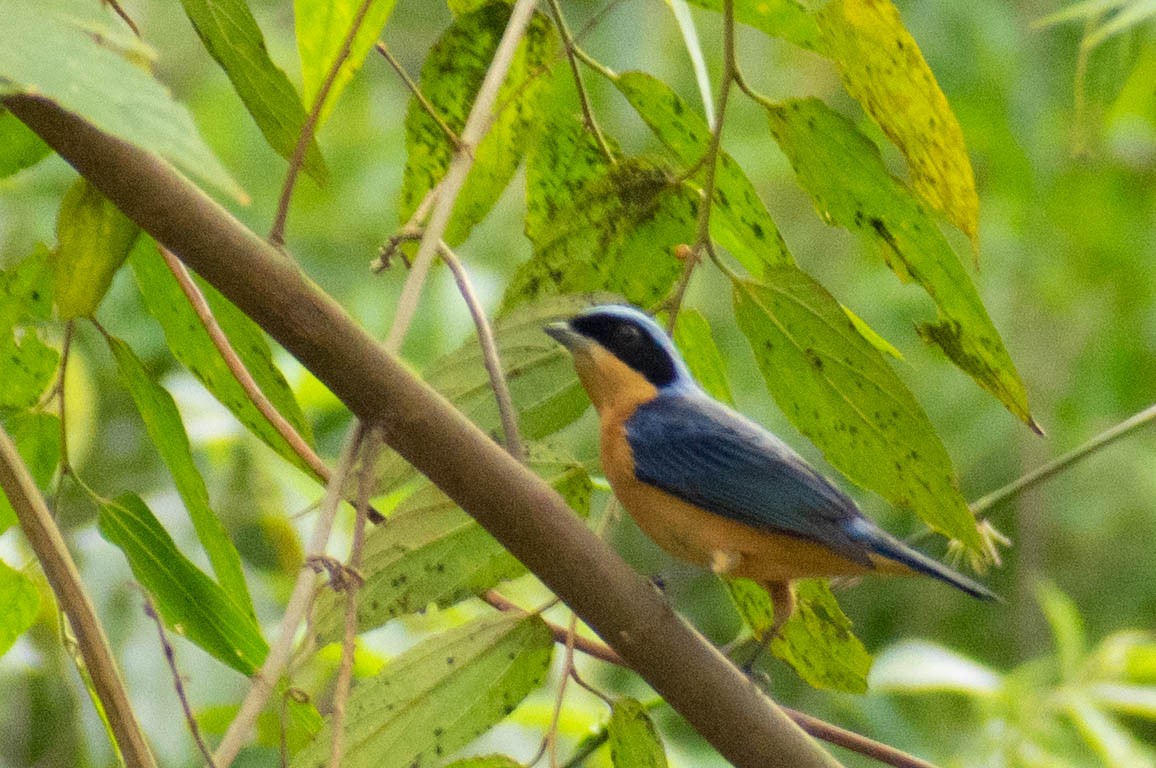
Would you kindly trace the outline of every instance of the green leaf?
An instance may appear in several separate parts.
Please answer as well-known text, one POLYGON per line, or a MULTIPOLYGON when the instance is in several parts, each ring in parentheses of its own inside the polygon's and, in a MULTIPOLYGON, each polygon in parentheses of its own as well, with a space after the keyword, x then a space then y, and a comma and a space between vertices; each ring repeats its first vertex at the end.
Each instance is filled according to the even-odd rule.
MULTIPOLYGON (((148 312, 161 324, 169 348, 177 359, 249 430, 279 455, 311 476, 317 477, 306 461, 300 457, 253 403, 214 344, 200 319, 189 303, 174 277, 156 251, 143 242, 129 259, 148 312)), ((229 339, 234 350, 265 396, 307 443, 312 443, 312 431, 292 391, 273 362, 268 343, 259 327, 211 286, 198 280, 198 285, 208 302, 218 323, 229 339)))
MULTIPOLYGON (((520 701, 546 679, 554 638, 539 616, 509 613, 470 622, 424 642, 389 662, 380 676, 357 685, 346 707, 344 768, 422 768, 435 763, 484 732, 513 711, 520 701)), ((315 741, 292 759, 292 768, 321 768, 328 765, 332 726, 329 721, 315 741)))
MULTIPOLYGON (((541 112, 539 105, 550 79, 541 74, 556 61, 557 37, 549 20, 536 12, 518 46, 495 103, 496 115, 491 128, 474 153, 474 164, 459 195, 444 239, 452 246, 464 241, 475 224, 484 218, 508 184, 539 127, 541 112)), ((420 84, 422 93, 454 134, 459 136, 510 16, 510 7, 503 3, 490 3, 477 11, 458 17, 431 50, 423 66, 420 84)), ((437 122, 415 99, 411 99, 405 120, 407 157, 398 216, 402 222, 408 221, 427 194, 443 178, 456 149, 437 122)))
MULTIPOLYGON (((789 664, 804 681, 815 688, 856 693, 865 693, 872 660, 862 643, 852 632, 852 621, 843 613, 825 579, 807 579, 794 582, 796 609, 771 642, 770 649, 775 656, 789 664)), ((773 608, 770 597, 762 587, 747 578, 726 581, 731 599, 756 638, 761 639, 772 626, 773 608)))
POLYGON ((891 0, 834 0, 815 15, 824 34, 826 53, 837 63, 845 87, 902 152, 910 167, 914 189, 931 207, 941 212, 971 240, 974 249, 978 249, 978 200, 974 177, 961 128, 914 38, 908 32, 891 0))
POLYGON ((534 256, 517 270, 503 298, 503 313, 517 305, 549 295, 595 291, 611 291, 644 308, 655 305, 668 294, 683 269, 673 252, 677 245, 693 242, 697 221, 699 195, 689 185, 677 183, 659 164, 645 158, 623 159, 612 165, 602 154, 592 136, 577 119, 567 119, 546 129, 528 159, 525 231, 534 248, 534 256))
MULTIPOLYGON (((294 0, 294 18, 298 53, 301 61, 304 100, 307 105, 313 105, 321 88, 338 56, 351 26, 365 0, 294 0)), ((396 4, 396 0, 371 0, 350 46, 348 54, 332 83, 318 122, 318 128, 331 111, 345 87, 360 68, 379 37, 396 4)))
MULTIPOLYGON (((524 439, 536 440, 553 433, 576 420, 589 406, 589 400, 575 374, 571 357, 563 348, 544 333, 543 326, 550 322, 569 317, 591 304, 619 300, 608 294, 568 295, 552 297, 521 307, 497 319, 493 325, 499 356, 519 419, 519 428, 524 439)), ((500 428, 500 421, 489 375, 485 369, 480 348, 475 338, 470 338, 456 350, 434 361, 424 373, 425 381, 444 396, 483 430, 492 433, 500 428)), ((418 475, 413 466, 390 451, 381 458, 376 471, 378 492, 396 489, 418 475)))
POLYGON ((54 254, 55 287, 54 296, 58 314, 62 320, 92 316, 107 291, 114 275, 126 259, 139 233, 139 227, 84 178, 78 178, 64 195, 57 218, 57 248, 54 254))
POLYGON ((0 0, 0 82, 0 94, 31 93, 52 101, 100 129, 141 148, 157 154, 241 201, 248 198, 202 140, 187 110, 172 99, 170 92, 143 70, 99 42, 90 32, 90 25, 63 10, 88 3, 74 2, 44 4, 13 0, 0 0))
POLYGON ((616 768, 663 768, 668 765, 662 740, 644 706, 634 698, 620 698, 613 701, 611 718, 608 725, 609 745, 612 765, 616 768))
POLYGON ((978 553, 982 547, 976 524, 959 489, 950 457, 922 408, 882 356, 857 330, 831 295, 809 276, 792 266, 768 270, 765 284, 735 280, 733 294, 737 323, 749 341, 769 391, 792 424, 821 450, 829 462, 860 486, 875 491, 896 506, 913 510, 931 527, 978 553))
MULTIPOLYGON (((396 616, 423 611, 431 604, 447 607, 525 573, 525 568, 466 513, 427 480, 390 515, 386 523, 367 532, 361 571, 366 580, 358 592, 358 628, 362 631, 380 626, 396 616)), ((528 465, 558 491, 572 508, 582 516, 587 516, 593 484, 582 465, 546 445, 528 445, 528 465)), ((319 597, 314 619, 319 645, 338 639, 343 628, 344 596, 328 591, 319 597)))
POLYGON ((1080 676, 1087 650, 1087 640, 1082 617, 1074 601, 1051 582, 1041 581, 1035 586, 1036 598, 1040 605, 1051 629, 1061 669, 1065 680, 1074 681, 1080 676))
MULTIPOLYGON (((759 275, 767 265, 790 264, 793 260, 777 227, 752 184, 735 160, 725 152, 720 152, 716 169, 715 188, 710 225, 711 235, 752 274, 759 275)), ((618 76, 613 82, 664 145, 685 168, 693 167, 702 160, 710 145, 711 133, 703 117, 660 80, 642 72, 627 72, 618 76)), ((700 170, 695 177, 701 179, 704 172, 700 170)))
POLYGON ((0 656, 4 655, 21 635, 31 627, 38 613, 40 601, 35 583, 25 574, 12 568, 0 560, 0 656))
POLYGON ((210 506, 208 493, 203 480, 193 460, 187 435, 177 407, 168 392, 153 380, 131 348, 115 337, 107 336, 107 343, 117 362, 120 381, 132 396, 151 440, 173 477, 178 491, 193 523, 195 530, 225 593, 247 614, 253 616, 253 608, 238 553, 220 520, 210 506))
POLYGON ((522 764, 505 755, 497 754, 491 755, 467 758, 455 761, 446 765, 445 768, 523 768, 522 764))
MULTIPOLYGON (((59 417, 48 413, 32 412, 22 412, 4 419, 4 426, 22 459, 29 470, 38 488, 46 491, 59 463, 61 454, 61 427, 59 417)), ((15 514, 5 494, 0 491, 0 534, 15 523, 15 514)))
MULTIPOLYGON (((292 157, 307 114, 296 91, 286 75, 269 57, 262 32, 244 0, 181 0, 186 13, 207 51, 223 70, 268 143, 279 154, 288 160, 292 157)), ((311 138, 303 162, 303 169, 319 183, 325 183, 328 172, 315 140, 311 138)))
MULTIPOLYGON (((734 0, 734 13, 736 21, 753 27, 772 37, 783 39, 805 49, 822 53, 824 40, 814 16, 796 0, 734 0)), ((688 0, 691 4, 721 13, 724 0, 688 0)))
POLYGON ((1071 693, 1065 702, 1065 710, 1088 746, 1098 755, 1104 768, 1156 768, 1156 752, 1137 738, 1115 719, 1101 710, 1085 697, 1077 693, 1071 693))
POLYGON ((135 577, 152 596, 159 613, 170 627, 221 661, 245 675, 252 675, 262 663, 269 650, 252 616, 238 607, 238 603, 183 555, 166 531, 140 498, 132 493, 100 505, 99 528, 101 535, 124 553, 135 577))
POLYGON ((903 281, 915 280, 930 296, 938 307, 938 321, 919 327, 924 339, 939 346, 956 365, 1004 403, 1007 408, 1024 422, 1034 426, 1022 382, 971 281, 929 212, 903 185, 888 173, 876 146, 849 121, 814 98, 768 106, 772 133, 790 160, 801 186, 810 194, 821 217, 876 241, 887 264, 903 281))
POLYGON ((51 149, 33 132, 11 113, 0 108, 0 179, 6 178, 35 165, 51 153, 51 149))
POLYGON ((34 407, 54 376, 59 358, 58 352, 41 341, 36 325, 51 318, 52 298, 52 279, 48 250, 41 245, 33 254, 6 270, 0 270, 0 383, 0 410, 23 410, 34 407))
POLYGON ((686 308, 679 311, 674 330, 673 339, 694 377, 711 396, 718 400, 733 404, 733 398, 727 377, 725 360, 714 341, 709 323, 702 313, 692 308, 686 308))
POLYGON ((871 690, 911 694, 947 692, 961 694, 972 697, 989 697, 998 694, 1003 688, 1004 681, 999 673, 970 658, 936 644, 918 640, 906 640, 889 647, 877 656, 870 672, 869 681, 871 690))

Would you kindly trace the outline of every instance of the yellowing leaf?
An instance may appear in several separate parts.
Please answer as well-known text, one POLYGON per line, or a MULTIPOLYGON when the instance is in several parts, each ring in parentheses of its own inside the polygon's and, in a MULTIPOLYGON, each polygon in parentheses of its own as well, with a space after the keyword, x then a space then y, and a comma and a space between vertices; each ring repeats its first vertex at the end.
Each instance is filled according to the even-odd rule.
POLYGON ((976 524, 959 489, 951 459, 922 408, 879 351, 863 338, 831 295, 805 273, 791 266, 769 270, 764 283, 735 281, 733 295, 737 324, 747 337, 769 390, 789 421, 821 450, 829 462, 860 486, 875 491, 896 506, 913 510, 930 526, 976 552, 982 550, 976 524))
MULTIPOLYGON (((774 656, 788 663, 805 682, 816 688, 857 693, 865 692, 872 659, 859 639, 852 633, 852 622, 841 610, 825 579, 807 579, 794 583, 796 610, 771 642, 770 649, 774 656)), ((760 643, 773 624, 773 607, 769 594, 760 586, 747 578, 727 581, 728 592, 739 613, 760 643)))
POLYGON ((55 299, 58 314, 63 320, 91 316, 105 295, 115 273, 124 262, 138 235, 139 227, 131 221, 112 203, 85 179, 81 178, 72 185, 62 200, 57 222, 58 247, 54 255, 55 299))
POLYGON ((974 248, 978 248, 978 202, 974 176, 959 123, 916 42, 903 25, 899 13, 890 0, 833 0, 816 15, 825 41, 825 53, 837 63, 845 87, 902 152, 910 167, 913 186, 920 196, 968 236, 974 248))
MULTIPOLYGON (((312 108, 319 91, 339 53, 364 0, 294 0, 294 15, 297 44, 301 64, 305 106, 312 108)), ((318 124, 328 115, 342 91, 360 67, 378 39, 396 4, 396 0, 371 0, 350 47, 348 56, 342 64, 331 86, 318 124)))
POLYGON ((938 306, 937 322, 922 325, 919 332, 928 341, 937 345, 962 370, 999 399, 1016 416, 1034 428, 1024 385, 970 278, 925 205, 887 171, 877 147, 848 120, 815 98, 766 105, 773 135, 792 164, 799 184, 808 192, 823 219, 860 234, 878 244, 880 255, 901 280, 917 282, 938 306))

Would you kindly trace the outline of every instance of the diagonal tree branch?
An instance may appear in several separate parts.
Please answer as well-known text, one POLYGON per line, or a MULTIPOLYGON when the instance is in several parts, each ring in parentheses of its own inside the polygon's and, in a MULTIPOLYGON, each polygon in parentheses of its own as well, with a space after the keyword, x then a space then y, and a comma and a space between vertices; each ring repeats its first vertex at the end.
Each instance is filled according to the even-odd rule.
POLYGON ((108 641, 61 534, 39 491, 6 431, 0 426, 0 491, 5 493, 16 514, 19 524, 76 636, 78 645, 97 695, 104 708, 118 748, 127 764, 136 768, 155 768, 156 764, 130 703, 108 641))
POLYGON ((553 489, 512 457, 352 321, 340 306, 303 275, 296 264, 249 230, 159 158, 105 134, 48 101, 33 96, 9 96, 2 102, 131 218, 229 298, 307 367, 365 423, 380 427, 387 443, 460 505, 563 600, 727 759, 737 766, 829 767, 838 765, 725 657, 678 617, 651 585, 585 527, 553 489))

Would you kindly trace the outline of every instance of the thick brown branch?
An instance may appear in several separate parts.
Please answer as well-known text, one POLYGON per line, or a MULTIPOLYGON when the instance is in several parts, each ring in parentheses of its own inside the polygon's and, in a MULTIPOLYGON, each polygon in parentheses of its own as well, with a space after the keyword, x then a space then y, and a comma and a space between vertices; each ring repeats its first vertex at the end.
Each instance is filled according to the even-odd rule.
POLYGON ((303 363, 363 421, 380 427, 388 444, 436 484, 512 552, 633 667, 727 759, 737 766, 829 766, 839 765, 710 644, 678 618, 652 586, 587 529, 556 492, 518 462, 358 327, 337 303, 306 278, 293 261, 272 248, 158 158, 104 134, 46 100, 14 95, 3 103, 136 222, 234 302, 303 363))

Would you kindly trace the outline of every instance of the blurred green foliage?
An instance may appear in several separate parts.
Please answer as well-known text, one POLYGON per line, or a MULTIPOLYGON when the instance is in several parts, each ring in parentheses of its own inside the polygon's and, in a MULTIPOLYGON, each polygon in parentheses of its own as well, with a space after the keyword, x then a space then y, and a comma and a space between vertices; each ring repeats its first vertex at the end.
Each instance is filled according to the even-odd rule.
MULTIPOLYGON (((1026 385, 1035 417, 1049 433, 1041 440, 910 331, 936 309, 921 290, 899 284, 876 263, 876 244, 823 225, 771 137, 765 108, 737 98, 728 113, 723 147, 753 183, 795 261, 903 353, 894 367, 929 416, 972 500, 1156 401, 1156 34, 1143 17, 1103 31, 1126 3, 1088 24, 1036 23, 1063 7, 1058 3, 935 0, 898 5, 958 119, 975 172, 979 201, 979 271, 970 276, 1026 385)), ((993 511, 993 521, 1014 543, 987 580, 1008 604, 982 605, 923 580, 872 580, 836 594, 867 649, 878 654, 872 691, 863 696, 817 692, 800 684, 782 664, 770 668, 776 698, 901 748, 960 765, 1143 765, 1156 741, 1150 698, 1156 589, 1150 549, 1156 538, 1156 435, 1141 432, 993 511), (886 672, 933 665, 958 678, 903 682, 886 672), (1009 742, 1040 745, 1054 764, 1010 748, 1009 742), (1063 592, 1036 587, 1042 577, 1063 592)), ((286 246, 307 272, 374 333, 387 327, 404 275, 400 265, 370 280, 365 265, 419 201, 406 188, 408 92, 382 60, 371 54, 325 121, 317 141, 330 173, 325 188, 303 179, 290 212, 286 246)), ((247 433, 181 369, 128 273, 118 271, 96 316, 173 392, 209 490, 247 563, 259 622, 272 623, 298 565, 299 542, 281 521, 309 505, 316 485, 247 433)), ((222 201, 255 232, 269 230, 285 168, 188 22, 172 6, 125 2, 155 57, 156 76, 187 109, 228 174, 205 165, 199 170, 226 189, 232 176, 252 202, 222 201)), ((144 496, 184 552, 195 551, 196 534, 173 498, 166 468, 140 429, 132 397, 122 386, 100 335, 78 325, 69 387, 69 455, 79 475, 105 497, 130 489, 144 496)), ((0 663, 0 764, 107 765, 113 759, 44 609, 36 625, 0 663), (45 722, 58 724, 59 739, 45 740, 45 722)), ((97 506, 68 485, 55 504, 118 651, 135 654, 126 674, 154 715, 145 723, 161 754, 191 756, 189 741, 171 724, 177 705, 124 559, 92 533, 97 506)), ((575 31, 596 18, 581 44, 615 71, 642 70, 665 81, 686 105, 702 110, 682 38, 666 7, 634 1, 613 6, 581 0, 564 4, 575 31)), ((886 169, 903 176, 904 159, 843 92, 835 65, 815 54, 739 26, 739 59, 748 80, 774 100, 813 95, 832 105, 881 146, 886 169)), ((746 341, 730 320, 727 279, 704 270, 693 282, 686 302, 709 321, 726 382, 739 408, 773 428, 822 467, 822 458, 771 404, 746 341)), ((76 175, 55 156, 0 181, 0 268, 7 268, 55 240, 58 203, 76 175)), ((516 182, 494 197, 490 214, 462 232, 461 251, 492 315, 516 270, 525 269, 537 231, 521 231, 529 205, 516 182)), ((441 359, 469 353, 470 321, 444 269, 428 285, 403 354, 432 377, 441 359)), ((672 141, 651 132, 621 85, 587 75, 593 107, 606 133, 646 170, 672 141)), ((400 1, 382 35, 405 68, 415 75, 452 20, 446 7, 400 1)), ((716 640, 730 641, 739 629, 722 588, 707 578, 679 575, 671 594, 677 606, 716 640)), ((325 457, 334 456, 347 421, 343 409, 314 379, 277 353, 325 457)), ((239 699, 243 683, 186 643, 177 650, 193 704, 205 708, 239 699)), ((285 2, 249 2, 272 61, 298 83, 292 10, 285 2)), ((652 711, 673 763, 700 765, 716 757, 674 715, 652 711)), ((471 612, 469 605, 391 625, 373 647, 394 648, 471 612)), ((672 567, 623 520, 608 533, 640 567, 656 571, 672 567)), ((718 13, 696 9, 692 14, 716 79, 721 39, 718 13)), ((588 414, 562 433, 574 455, 587 462, 595 457, 594 426, 588 414)), ((583 667, 599 686, 645 699, 649 694, 624 671, 583 667)), ((0 134, 23 146, 12 172, 41 156, 43 150, 0 114, 0 134)), ((898 535, 914 521, 861 494, 863 506, 898 535)), ((574 418, 576 390, 561 385, 542 413, 574 418)), ((605 712, 592 703, 563 733, 577 741, 605 712)), ((24 563, 28 557, 11 532, 0 541, 7 562, 24 563)), ((533 741, 501 730, 489 752, 533 741)), ((275 751, 253 748, 249 764, 276 764, 275 751)), ((542 360, 539 374, 557 378, 565 360, 542 360)), ((544 596, 530 584, 517 583, 525 605, 544 596)), ((957 254, 971 251, 965 234, 947 234, 957 254)), ((44 321, 34 305, 12 324, 44 321)), ((321 688, 326 674, 314 669, 301 676, 321 688)), ((841 752, 849 765, 873 764, 841 752)), ((528 724, 544 728, 548 710, 528 724)))

